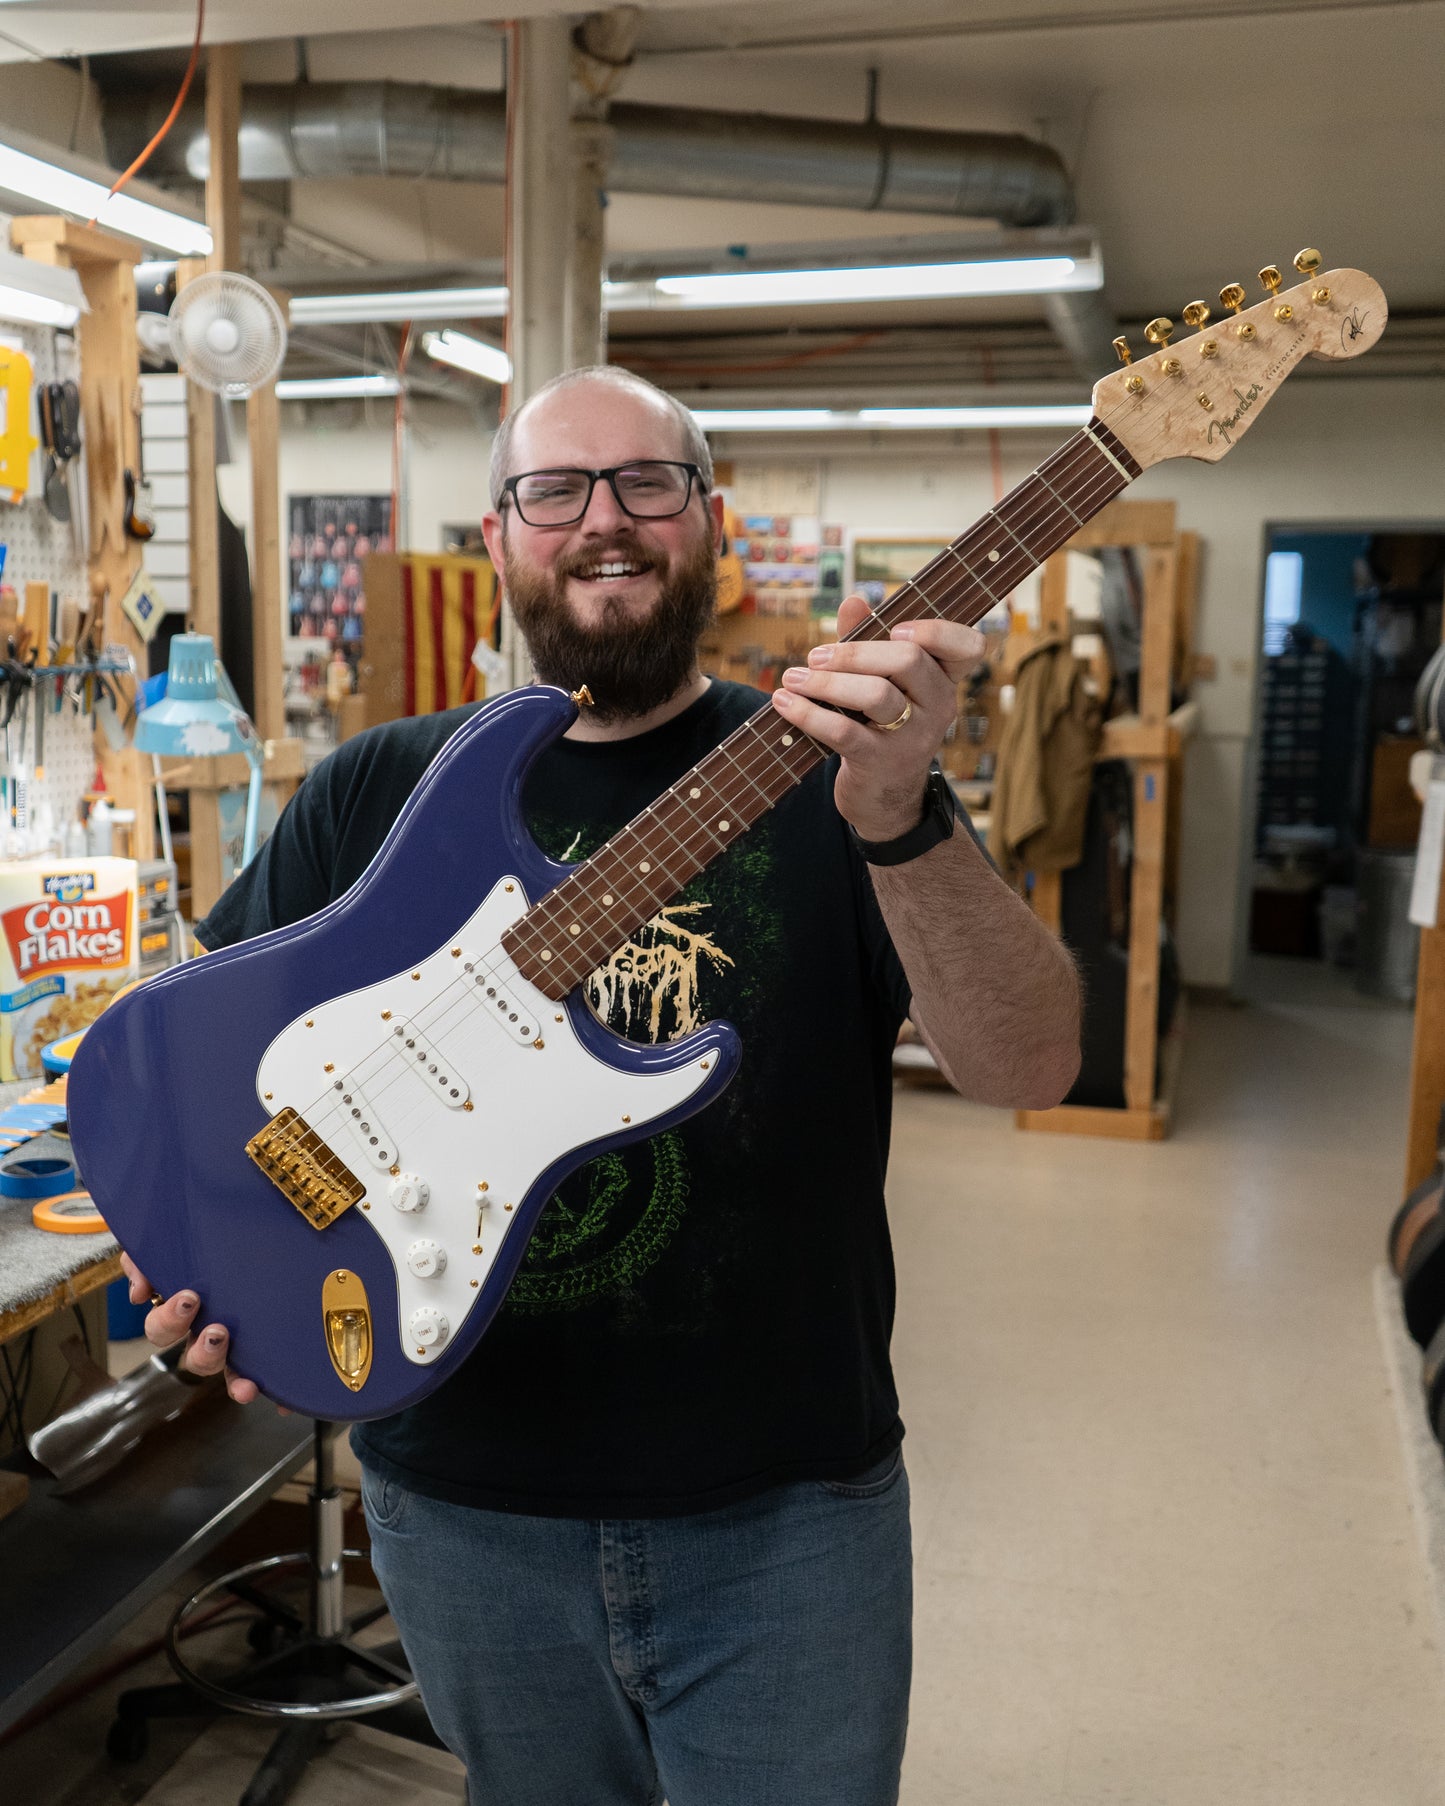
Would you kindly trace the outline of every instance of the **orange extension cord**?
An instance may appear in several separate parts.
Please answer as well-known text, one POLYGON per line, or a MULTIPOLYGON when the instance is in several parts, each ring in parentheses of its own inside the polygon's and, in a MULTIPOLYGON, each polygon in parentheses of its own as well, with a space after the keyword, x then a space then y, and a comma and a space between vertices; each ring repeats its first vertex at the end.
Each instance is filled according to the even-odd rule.
MULTIPOLYGON (((188 63, 181 85, 166 119, 145 147, 113 184, 106 198, 111 200, 141 170, 172 128, 187 97, 198 65, 204 24, 205 0, 197 0, 197 14, 195 35, 188 63)), ((99 215, 88 223, 95 226, 99 215)))

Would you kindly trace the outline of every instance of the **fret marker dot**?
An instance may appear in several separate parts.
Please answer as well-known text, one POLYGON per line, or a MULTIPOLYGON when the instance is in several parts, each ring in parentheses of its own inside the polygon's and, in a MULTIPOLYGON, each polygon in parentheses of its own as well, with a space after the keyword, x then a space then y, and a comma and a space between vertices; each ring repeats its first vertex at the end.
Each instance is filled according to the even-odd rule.
POLYGON ((650 862, 644 861, 638 865, 638 870, 645 874, 650 872, 651 868, 650 862))
POLYGON ((579 935, 581 931, 580 924, 574 922, 574 923, 570 925, 569 932, 573 935, 579 935))
POLYGON ((999 561, 1000 553, 996 550, 991 550, 988 555, 988 562, 995 563, 999 561))
POLYGON ((720 831, 727 832, 730 827, 730 822, 726 819, 720 819, 717 825, 720 831))
POLYGON ((688 793, 690 798, 697 799, 701 796, 701 788, 691 787, 688 793))
POLYGON ((789 746, 794 743, 794 736, 790 734, 785 734, 782 738, 782 745, 789 746))
POLYGON ((615 900, 611 894, 604 894, 601 900, 604 906, 611 906, 615 900))
POLYGON ((553 956, 550 950, 543 950, 540 955, 540 957, 543 962, 547 962, 551 960, 553 956))

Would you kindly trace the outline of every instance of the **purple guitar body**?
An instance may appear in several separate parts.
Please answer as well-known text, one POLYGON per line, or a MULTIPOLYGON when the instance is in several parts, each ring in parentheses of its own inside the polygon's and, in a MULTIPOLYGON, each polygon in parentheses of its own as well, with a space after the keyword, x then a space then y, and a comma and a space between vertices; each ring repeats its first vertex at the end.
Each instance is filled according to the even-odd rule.
POLYGON ((529 982, 503 948, 501 937, 574 870, 544 857, 521 819, 520 790, 531 759, 570 725, 576 708, 562 691, 537 687, 510 692, 479 710, 443 747, 364 875, 343 898, 303 922, 166 972, 115 1003, 86 1033, 69 1075, 70 1127, 83 1179, 118 1239, 165 1296, 187 1286, 202 1296, 202 1319, 229 1326, 234 1367, 281 1405, 336 1421, 389 1416, 432 1390, 466 1359, 501 1304, 540 1212, 564 1175, 605 1149, 647 1137, 705 1107, 730 1080, 741 1052, 735 1031, 719 1022, 664 1047, 633 1044, 602 1027, 574 987, 559 1002, 529 982))

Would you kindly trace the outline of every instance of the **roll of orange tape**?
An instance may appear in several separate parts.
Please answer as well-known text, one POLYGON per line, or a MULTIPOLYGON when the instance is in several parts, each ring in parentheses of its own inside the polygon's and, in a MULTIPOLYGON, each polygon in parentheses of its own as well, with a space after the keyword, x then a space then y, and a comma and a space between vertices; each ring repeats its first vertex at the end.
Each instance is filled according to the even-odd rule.
POLYGON ((103 1232, 108 1227, 95 1208, 89 1193, 81 1189, 37 1201, 32 1208, 32 1222, 38 1228, 52 1232, 74 1234, 103 1232))

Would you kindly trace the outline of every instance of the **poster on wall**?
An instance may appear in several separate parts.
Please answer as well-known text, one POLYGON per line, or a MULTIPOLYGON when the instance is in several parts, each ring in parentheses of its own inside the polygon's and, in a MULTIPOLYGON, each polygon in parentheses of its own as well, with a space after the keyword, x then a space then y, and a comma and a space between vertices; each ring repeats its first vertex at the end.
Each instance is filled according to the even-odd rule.
POLYGON ((391 503, 389 495, 359 495, 293 496, 288 499, 289 622, 291 635, 325 639, 338 647, 353 665, 359 655, 364 633, 365 602, 361 562, 368 553, 391 551, 391 503))

